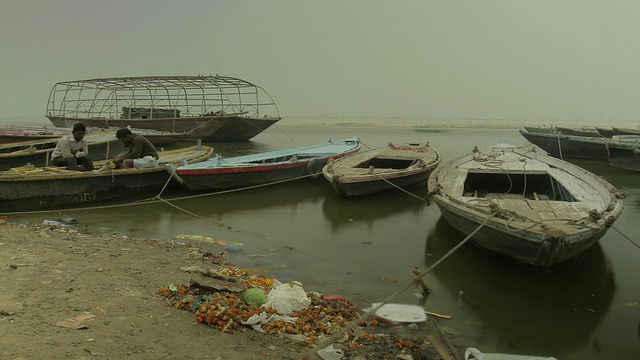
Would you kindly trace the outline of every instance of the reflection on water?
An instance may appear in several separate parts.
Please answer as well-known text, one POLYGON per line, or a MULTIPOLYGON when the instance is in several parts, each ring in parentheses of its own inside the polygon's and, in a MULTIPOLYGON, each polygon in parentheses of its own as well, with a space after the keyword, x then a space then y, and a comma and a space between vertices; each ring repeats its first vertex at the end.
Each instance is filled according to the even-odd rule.
POLYGON ((416 198, 412 198, 408 195, 395 190, 370 196, 358 198, 344 198, 337 194, 331 194, 325 197, 322 208, 323 214, 326 219, 330 221, 332 230, 335 234, 342 228, 354 224, 363 222, 367 224, 369 228, 372 228, 374 222, 378 221, 383 218, 410 212, 417 214, 421 212, 424 206, 424 199, 427 193, 427 188, 426 183, 410 187, 405 190, 416 198))
MULTIPOLYGON (((535 350, 543 344, 545 349, 557 355, 585 345, 607 312, 616 289, 613 273, 599 243, 577 257, 550 269, 537 268, 486 252, 469 242, 431 272, 453 297, 459 297, 463 313, 478 319, 483 325, 482 331, 489 335, 483 340, 491 344, 491 339, 503 349, 506 343, 518 350, 535 350)), ((426 267, 431 265, 465 238, 440 217, 427 239, 425 252, 430 255, 425 258, 426 267)))

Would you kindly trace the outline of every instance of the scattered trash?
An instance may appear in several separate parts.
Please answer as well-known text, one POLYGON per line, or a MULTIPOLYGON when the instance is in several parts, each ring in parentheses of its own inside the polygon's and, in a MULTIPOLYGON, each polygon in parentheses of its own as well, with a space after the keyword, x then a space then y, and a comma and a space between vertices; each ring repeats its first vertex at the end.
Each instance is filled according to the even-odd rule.
MULTIPOLYGON (((423 322, 427 320, 427 317, 423 307, 417 305, 395 304, 385 304, 378 308, 372 316, 380 320, 389 325, 394 326, 406 325, 406 323, 423 322)), ((365 312, 377 307, 382 303, 373 303, 371 307, 363 310, 365 312)))
POLYGON ((242 247, 236 244, 231 243, 226 245, 225 246, 225 250, 229 251, 230 252, 238 252, 242 251, 242 247))
POLYGON ((262 313, 254 315, 249 318, 245 321, 241 321, 241 324, 246 325, 252 326, 253 329, 259 332, 266 332, 262 327, 262 325, 272 322, 276 322, 277 321, 282 322, 295 323, 298 318, 274 314, 269 314, 266 312, 262 312, 262 313))
POLYGON ((466 349, 465 354, 465 360, 558 360, 554 357, 542 357, 536 356, 518 355, 487 353, 484 354, 477 349, 471 347, 466 349))
POLYGON ((53 220, 44 220, 42 224, 45 225, 51 225, 56 226, 67 227, 68 225, 62 222, 53 220))
POLYGON ((4 310, 0 310, 0 315, 12 315, 15 313, 8 311, 4 310))
POLYGON ((268 302, 268 298, 264 290, 259 288, 253 288, 242 291, 242 297, 244 301, 247 305, 262 305, 268 302))
POLYGON ((288 283, 278 285, 271 289, 268 295, 268 302, 263 305, 263 307, 270 307, 282 314, 289 315, 294 311, 298 311, 309 307, 311 302, 302 286, 302 284, 296 281, 293 281, 288 283))
POLYGON ((90 313, 84 313, 69 319, 62 321, 57 322, 56 325, 62 327, 77 330, 90 328, 86 323, 93 320, 93 319, 97 318, 97 315, 90 313))
POLYGON ((344 356, 344 352, 341 348, 335 349, 332 343, 331 345, 327 346, 327 347, 320 350, 316 351, 319 356, 324 360, 336 360, 340 359, 344 356))

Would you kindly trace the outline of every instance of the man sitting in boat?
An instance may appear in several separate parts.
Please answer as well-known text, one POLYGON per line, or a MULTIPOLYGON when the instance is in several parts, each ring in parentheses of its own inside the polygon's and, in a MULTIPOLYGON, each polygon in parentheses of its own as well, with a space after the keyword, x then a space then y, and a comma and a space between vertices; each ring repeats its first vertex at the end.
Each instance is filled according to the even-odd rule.
POLYGON ((84 137, 87 131, 85 125, 81 123, 78 123, 73 126, 71 134, 63 136, 58 142, 51 156, 52 163, 57 166, 62 167, 66 166, 68 170, 83 171, 90 171, 94 169, 92 161, 88 156, 88 148, 87 143, 84 137))
POLYGON ((152 166, 157 166, 159 157, 156 149, 154 146, 149 140, 142 136, 137 134, 133 134, 128 128, 121 128, 116 133, 116 137, 125 144, 125 148, 123 152, 113 159, 113 161, 117 168, 136 168, 152 166))

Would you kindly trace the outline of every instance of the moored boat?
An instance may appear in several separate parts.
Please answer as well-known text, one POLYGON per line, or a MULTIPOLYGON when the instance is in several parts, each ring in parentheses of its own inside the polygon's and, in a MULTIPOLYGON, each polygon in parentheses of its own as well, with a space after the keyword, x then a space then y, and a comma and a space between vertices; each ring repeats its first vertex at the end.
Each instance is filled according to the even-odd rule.
POLYGON ((626 148, 632 146, 640 146, 640 136, 632 135, 616 135, 611 138, 606 138, 584 137, 559 134, 547 134, 533 133, 522 130, 520 130, 521 135, 526 138, 529 142, 543 149, 551 156, 562 159, 566 158, 583 159, 587 159, 603 161, 609 161, 610 153, 609 148, 614 147, 626 148))
POLYGON ((563 134, 568 135, 576 136, 591 137, 602 137, 602 136, 595 127, 564 127, 556 126, 557 131, 563 134))
MULTIPOLYGON (((11 144, 25 141, 46 140, 56 140, 63 136, 71 133, 72 127, 22 126, 4 126, 0 128, 0 144, 11 144)), ((179 133, 164 131, 160 131, 152 129, 134 129, 130 128, 132 132, 145 136, 154 146, 167 146, 186 139, 190 136, 187 132, 179 133)), ((104 129, 96 127, 88 128, 88 133, 94 133, 103 131, 112 131, 114 138, 117 128, 104 129)))
MULTIPOLYGON (((36 166, 48 166, 50 163, 51 154, 55 147, 59 138, 53 139, 27 141, 0 145, 0 171, 29 164, 36 166)), ((95 161, 108 159, 118 154, 124 148, 124 144, 115 137, 115 133, 88 133, 85 137, 88 147, 89 152, 88 157, 95 161)))
POLYGON ((547 126, 544 125, 540 126, 524 126, 525 130, 530 131, 528 132, 543 133, 549 134, 556 133, 557 131, 554 126, 547 126))
POLYGON ((611 166, 634 171, 640 171, 640 141, 634 144, 628 143, 613 143, 608 146, 608 161, 611 166))
POLYGON ((413 143, 396 146, 389 142, 387 147, 373 149, 339 159, 330 161, 323 169, 323 175, 340 195, 347 197, 363 196, 399 188, 403 188, 421 183, 426 182, 430 174, 441 162, 440 153, 427 144, 413 143))
POLYGON ((257 135, 281 119, 276 104, 263 88, 241 79, 225 76, 165 76, 104 78, 61 82, 54 85, 49 96, 46 117, 56 126, 69 127, 80 121, 88 127, 126 127, 183 133, 187 133, 190 137, 211 141, 246 141, 257 135))
POLYGON ((342 140, 302 147, 227 158, 220 156, 215 157, 208 161, 196 164, 181 166, 175 169, 175 174, 179 180, 187 189, 200 191, 234 189, 293 180, 310 175, 319 174, 323 166, 331 159, 336 159, 359 151, 361 146, 360 140, 356 138, 342 140))
POLYGON ((520 148, 506 144, 499 144, 485 151, 475 150, 471 153, 442 165, 431 174, 428 184, 429 191, 447 221, 461 233, 468 235, 478 230, 470 239, 487 250, 533 265, 545 267, 552 266, 577 256, 600 239, 622 212, 623 206, 618 190, 600 177, 572 164, 537 152, 531 146, 520 148))
POLYGON ((64 168, 47 166, 39 167, 28 165, 0 172, 0 208, 3 212, 39 210, 45 208, 58 208, 139 193, 141 191, 155 188, 159 189, 169 181, 170 175, 165 168, 169 165, 200 162, 209 159, 213 154, 213 148, 199 145, 168 151, 159 151, 159 165, 140 168, 116 169, 107 161, 98 161, 93 163, 97 170, 89 171, 74 171, 64 168))

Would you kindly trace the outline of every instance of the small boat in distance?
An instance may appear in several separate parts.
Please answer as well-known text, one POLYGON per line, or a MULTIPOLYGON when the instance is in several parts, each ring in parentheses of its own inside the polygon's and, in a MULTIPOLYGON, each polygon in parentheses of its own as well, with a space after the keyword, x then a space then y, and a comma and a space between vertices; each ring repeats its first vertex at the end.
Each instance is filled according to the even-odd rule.
POLYGON ((389 142, 387 147, 373 149, 336 160, 330 160, 323 170, 323 175, 335 190, 344 197, 352 197, 368 195, 398 188, 402 188, 426 182, 430 174, 441 162, 441 154, 427 144, 411 143, 397 146, 389 142))
POLYGON ((428 184, 429 191, 448 223, 466 236, 481 228, 470 239, 482 248, 536 266, 549 267, 575 257, 598 241, 620 215, 623 209, 622 194, 614 187, 600 177, 570 163, 536 152, 533 146, 520 148, 507 144, 500 144, 481 152, 476 148, 469 154, 440 166, 431 174, 428 184))
POLYGON ((128 195, 138 195, 144 190, 161 189, 171 177, 166 168, 167 166, 199 162, 209 159, 213 154, 213 148, 200 145, 168 151, 158 151, 159 161, 157 166, 123 169, 115 169, 109 161, 94 161, 95 171, 75 171, 53 166, 39 167, 27 165, 0 172, 0 208, 2 212, 27 211, 45 209, 62 208, 98 200, 103 200, 128 195))
POLYGON ((361 146, 360 140, 356 138, 337 141, 330 141, 326 143, 302 147, 227 158, 218 155, 210 160, 201 163, 177 167, 175 171, 175 176, 187 189, 201 191, 213 191, 248 187, 293 180, 310 175, 319 174, 327 161, 352 154, 360 150, 361 146))

